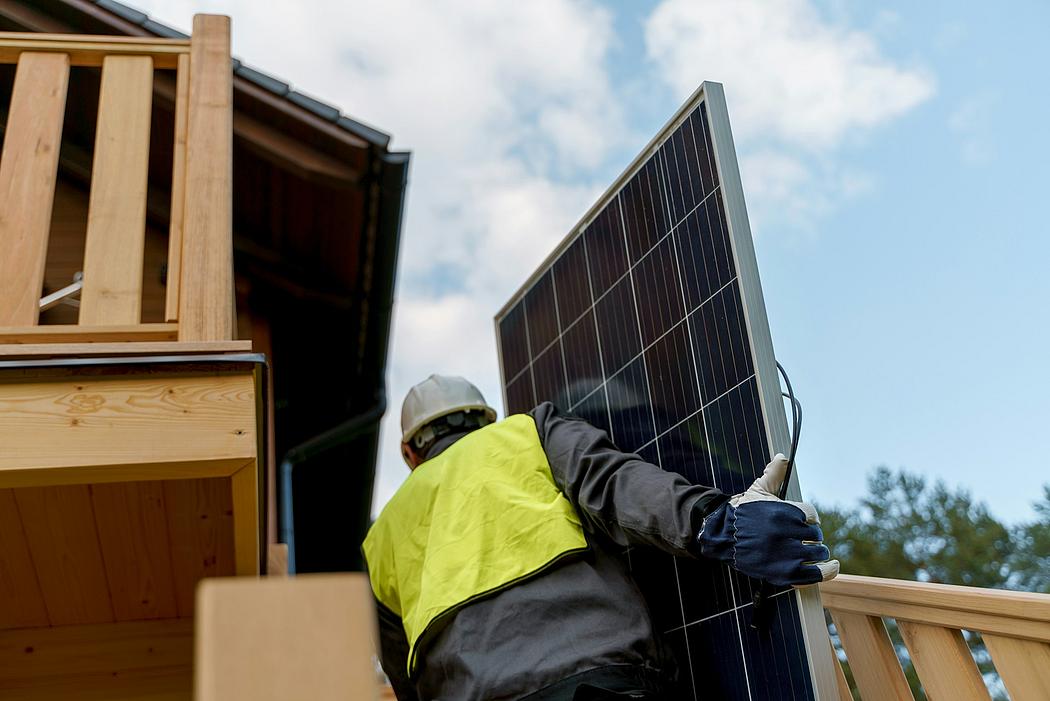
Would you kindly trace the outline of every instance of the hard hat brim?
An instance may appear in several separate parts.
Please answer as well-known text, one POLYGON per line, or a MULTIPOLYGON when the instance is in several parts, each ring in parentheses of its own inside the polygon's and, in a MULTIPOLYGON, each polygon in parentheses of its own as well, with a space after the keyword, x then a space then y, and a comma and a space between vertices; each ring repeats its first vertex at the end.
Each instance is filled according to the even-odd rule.
POLYGON ((440 413, 425 418, 417 422, 404 431, 402 437, 402 443, 410 443, 411 438, 421 429, 425 426, 445 416, 462 411, 475 410, 484 411, 490 422, 495 422, 497 418, 496 410, 487 404, 479 403, 471 403, 447 408, 440 413))

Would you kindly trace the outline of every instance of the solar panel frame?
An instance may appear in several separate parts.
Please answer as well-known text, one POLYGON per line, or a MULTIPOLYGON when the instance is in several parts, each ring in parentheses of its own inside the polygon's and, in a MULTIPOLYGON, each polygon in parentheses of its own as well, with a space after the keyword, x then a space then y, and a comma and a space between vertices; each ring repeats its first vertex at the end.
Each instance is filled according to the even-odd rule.
MULTIPOLYGON (((634 358, 616 372, 625 376, 639 364, 644 376, 646 354, 659 343, 678 343, 680 350, 683 339, 670 337, 674 335, 686 335, 684 341, 694 346, 699 344, 685 329, 687 325, 681 322, 670 329, 662 328, 666 321, 655 317, 647 320, 654 327, 640 329, 639 347, 602 349, 601 344, 604 335, 598 331, 601 325, 597 318, 599 314, 598 304, 604 300, 607 306, 634 304, 636 316, 638 310, 635 294, 634 271, 640 261, 637 255, 630 255, 630 251, 637 253, 653 242, 646 239, 650 234, 645 226, 632 226, 626 221, 608 221, 609 204, 631 183, 635 176, 653 164, 658 168, 658 159, 652 158, 698 109, 705 109, 711 150, 708 157, 713 166, 709 173, 704 167, 697 176, 706 189, 706 183, 712 183, 712 188, 721 188, 721 198, 715 198, 717 205, 725 204, 718 212, 725 226, 730 250, 721 252, 736 270, 736 274, 724 283, 717 275, 714 283, 708 280, 709 300, 738 280, 740 307, 738 314, 742 316, 747 333, 757 404, 765 434, 764 446, 766 458, 777 452, 787 452, 790 442, 790 436, 762 292, 754 247, 747 215, 723 86, 713 82, 704 82, 665 125, 586 213, 563 240, 497 314, 495 318, 496 337, 505 406, 533 406, 537 396, 546 396, 536 387, 537 362, 543 371, 561 372, 565 377, 566 357, 563 338, 568 332, 586 322, 587 315, 594 315, 598 350, 596 363, 603 379, 599 387, 591 389, 589 396, 584 388, 568 389, 569 394, 575 399, 599 395, 611 391, 607 386, 608 375, 605 360, 612 359, 616 368, 621 360, 634 358), (568 255, 573 255, 572 247, 582 245, 584 231, 591 227, 623 227, 626 250, 623 251, 622 260, 618 251, 613 251, 602 261, 614 266, 610 271, 598 266, 586 265, 588 282, 595 299, 591 307, 580 306, 577 299, 566 305, 566 326, 576 323, 568 328, 562 325, 557 297, 552 288, 557 287, 558 268, 568 255), (548 299, 554 300, 555 324, 553 338, 549 326, 545 327, 540 319, 536 324, 530 324, 526 313, 525 334, 526 348, 531 348, 533 332, 542 349, 520 367, 506 367, 506 349, 516 361, 521 361, 520 353, 515 359, 513 354, 521 349, 504 348, 500 322, 510 314, 521 313, 528 305, 528 296, 541 301, 548 299), (623 286, 623 290, 612 290, 619 285, 623 286), (720 288, 712 289, 713 284, 720 284, 720 288), (598 288, 603 296, 599 297, 598 288)), ((818 699, 837 699, 836 672, 834 665, 838 663, 832 652, 818 590, 813 586, 782 595, 795 596, 802 638, 805 644, 813 696, 818 699)), ((652 407, 654 403, 649 396, 649 416, 636 417, 639 425, 651 420, 653 438, 640 452, 644 458, 654 460, 658 455, 662 438, 672 442, 674 437, 667 438, 670 431, 661 435, 652 407)), ((701 619, 688 617, 684 609, 686 598, 682 593, 679 569, 676 564, 674 571, 677 598, 682 602, 682 620, 688 623, 684 628, 685 646, 688 651, 690 636, 696 634, 700 627, 696 625, 690 633, 688 626, 701 619)), ((657 254, 655 248, 665 242, 672 246, 682 238, 673 239, 670 231, 643 254, 653 260, 657 254)), ((796 468, 788 488, 788 499, 801 499, 796 468)), ((736 623, 742 648, 747 645, 745 632, 746 623, 737 612, 736 623)), ((687 316, 697 310, 696 298, 680 300, 687 308, 682 311, 687 316)), ((644 210, 646 194, 644 185, 639 185, 640 192, 630 192, 626 195, 640 201, 644 210)), ((684 207, 671 212, 674 221, 685 222, 679 218, 686 213, 684 207)), ((627 556, 644 559, 645 554, 634 548, 627 556)), ((694 674, 692 667, 698 662, 689 655, 690 675, 694 674)), ((675 398, 676 406, 679 401, 688 405, 690 397, 675 398)), ((758 696, 757 690, 752 690, 749 683, 748 696, 754 698, 758 696)), ((663 358, 672 363, 675 353, 666 353, 663 358)), ((646 211, 657 217, 661 216, 658 208, 646 211)), ((653 274, 643 278, 646 282, 658 279, 653 274)), ((697 150, 708 147, 696 141, 697 150)), ((719 251, 712 251, 709 257, 718 257, 719 251)), ((667 304, 676 305, 677 301, 668 298, 667 304)), ((659 296, 660 292, 654 288, 651 293, 659 296)), ((606 342, 617 334, 605 336, 606 342)), ((642 326, 641 318, 637 316, 638 326, 642 326)), ((545 380, 545 375, 540 381, 541 389, 545 380)), ((741 384, 751 381, 749 375, 741 384)), ((578 362, 578 358, 574 355, 571 362, 578 362)), ((702 414, 699 419, 702 423, 706 420, 702 414)), ((716 625, 723 625, 726 621, 718 621, 716 625)), ((648 392, 649 383, 643 378, 648 392)), ((612 423, 611 411, 607 422, 612 423)), ((526 350, 526 355, 531 357, 531 351, 526 350)), ((608 412, 609 401, 604 401, 608 412)), ((670 207, 671 200, 667 197, 666 201, 670 207)), ((700 197, 701 204, 707 195, 700 197)), ((698 382, 703 383, 705 378, 699 378, 698 382)), ((708 404, 716 403, 717 397, 708 404)), ((639 178, 640 183, 648 178, 639 178)), ((748 654, 742 650, 745 659, 748 654)), ((703 430, 708 431, 705 423, 703 430)), ((681 418, 677 415, 671 419, 681 418)))

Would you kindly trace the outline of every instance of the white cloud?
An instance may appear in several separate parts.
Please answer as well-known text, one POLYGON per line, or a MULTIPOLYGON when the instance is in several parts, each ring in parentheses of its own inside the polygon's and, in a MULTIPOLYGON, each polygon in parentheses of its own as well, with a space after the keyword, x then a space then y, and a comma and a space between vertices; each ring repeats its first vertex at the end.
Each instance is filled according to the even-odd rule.
POLYGON ((611 91, 605 60, 613 36, 611 13, 592 2, 565 0, 494 3, 478 0, 347 2, 312 0, 283 4, 279 13, 266 4, 248 1, 138 0, 155 18, 188 28, 192 12, 222 12, 233 16, 234 52, 247 62, 394 134, 395 145, 413 150, 395 315, 388 392, 392 406, 384 423, 375 503, 384 504, 407 473, 398 450, 399 401, 410 386, 433 372, 462 374, 476 381, 492 404, 501 405, 492 316, 564 235, 601 189, 586 180, 623 141, 625 123, 611 91))
POLYGON ((861 140, 867 132, 908 112, 934 94, 934 82, 924 69, 899 66, 882 54, 875 35, 892 29, 893 17, 880 14, 872 31, 864 32, 821 15, 809 0, 664 0, 649 17, 645 30, 647 53, 662 79, 681 96, 689 94, 703 79, 724 82, 741 162, 741 169, 750 208, 760 221, 776 210, 796 225, 809 229, 840 199, 858 194, 869 181, 862 173, 844 173, 834 158, 847 143, 861 140))

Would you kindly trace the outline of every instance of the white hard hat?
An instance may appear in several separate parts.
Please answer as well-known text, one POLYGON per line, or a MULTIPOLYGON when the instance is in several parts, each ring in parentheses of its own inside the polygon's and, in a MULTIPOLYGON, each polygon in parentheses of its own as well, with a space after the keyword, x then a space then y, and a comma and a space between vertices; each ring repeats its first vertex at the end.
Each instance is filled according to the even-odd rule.
POLYGON ((490 423, 496 420, 496 411, 487 404, 482 394, 477 387, 462 377, 433 374, 425 380, 411 388, 402 405, 401 424, 403 435, 403 442, 408 443, 417 431, 433 421, 456 412, 471 410, 483 411, 490 423))

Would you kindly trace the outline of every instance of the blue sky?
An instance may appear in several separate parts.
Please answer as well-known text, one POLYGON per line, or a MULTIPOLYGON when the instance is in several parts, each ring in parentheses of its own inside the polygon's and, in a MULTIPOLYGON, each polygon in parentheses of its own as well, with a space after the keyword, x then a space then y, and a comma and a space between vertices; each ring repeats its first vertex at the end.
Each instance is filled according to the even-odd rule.
MULTIPOLYGON (((806 422, 799 457, 803 493, 822 503, 852 504, 865 490, 865 477, 875 465, 902 467, 967 488, 1011 522, 1032 516, 1030 504, 1050 478, 1043 438, 1050 420, 1050 371, 1047 366, 1050 238, 1044 214, 1050 157, 1050 97, 1044 74, 1050 63, 1050 6, 1038 3, 929 2, 661 0, 609 2, 542 0, 526 3, 302 0, 276 13, 248 0, 147 0, 138 4, 160 20, 187 28, 194 10, 232 14, 235 54, 395 135, 395 146, 414 150, 391 359, 390 390, 395 405, 408 387, 431 372, 466 373, 495 401, 499 399, 491 317, 702 79, 724 82, 737 145, 775 348, 805 406, 806 422)), ((385 424, 375 504, 383 504, 407 473, 398 454, 397 415, 392 411, 385 424)))

